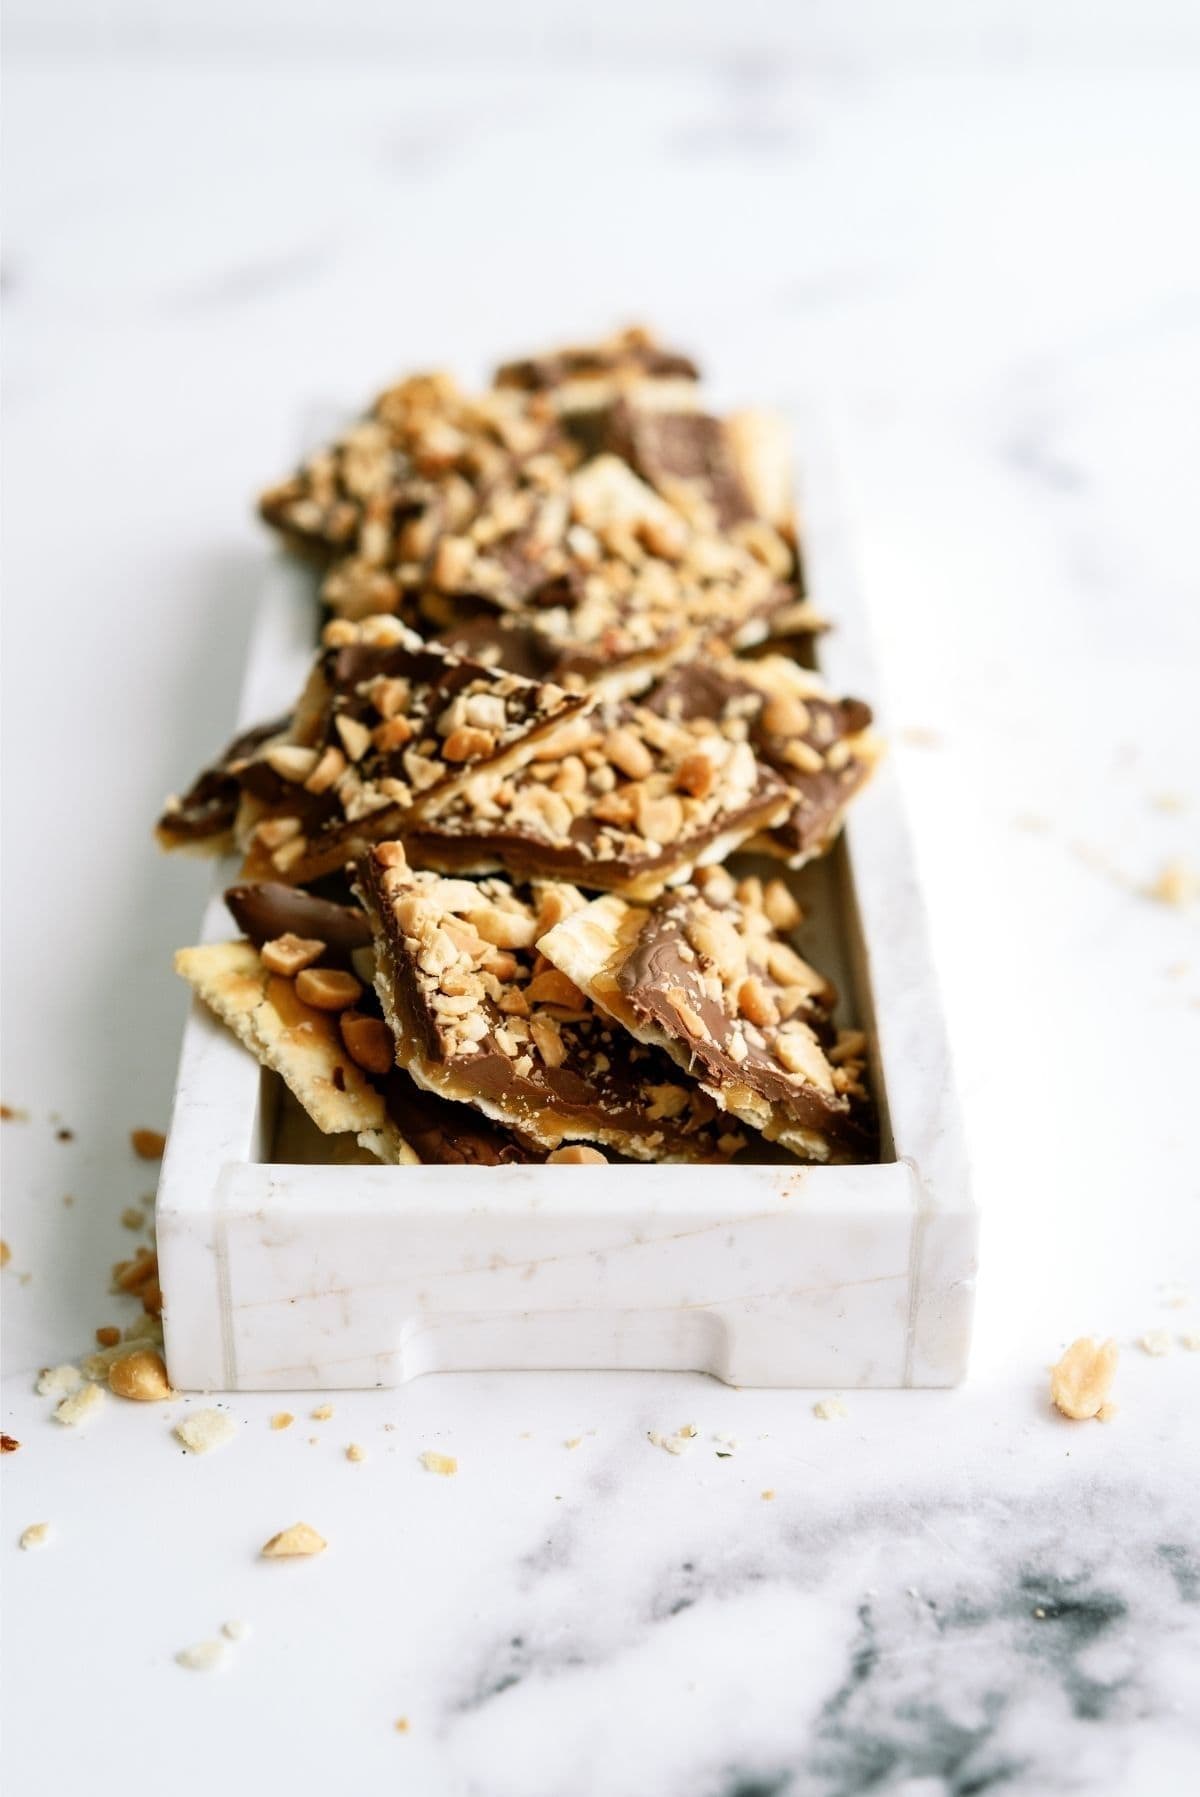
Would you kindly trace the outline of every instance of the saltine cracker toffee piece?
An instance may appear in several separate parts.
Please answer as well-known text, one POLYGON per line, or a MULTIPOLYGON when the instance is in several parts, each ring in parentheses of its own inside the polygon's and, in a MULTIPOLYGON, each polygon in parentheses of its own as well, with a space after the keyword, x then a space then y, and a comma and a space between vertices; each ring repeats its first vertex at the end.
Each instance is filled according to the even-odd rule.
POLYGON ((820 678, 782 655, 765 655, 752 661, 725 657, 689 663, 669 671, 646 697, 645 704, 672 721, 706 720, 731 739, 750 746, 758 760, 785 782, 793 798, 786 816, 748 844, 751 849, 778 856, 795 868, 826 852, 839 834, 848 804, 868 780, 881 755, 881 742, 871 728, 872 712, 863 701, 831 695, 820 678))
POLYGON ((356 845, 396 833, 405 821, 429 814, 485 767, 501 776, 533 756, 542 737, 585 707, 587 701, 546 682, 532 682, 505 671, 488 669, 427 644, 389 616, 353 623, 336 619, 325 628, 323 644, 285 739, 273 741, 247 758, 238 774, 241 796, 236 831, 248 878, 281 878, 303 885, 345 864, 356 845))
POLYGON ((698 715, 676 723, 641 705, 609 701, 562 726, 541 742, 536 759, 501 781, 482 773, 434 817, 402 833, 408 858, 415 866, 478 874, 501 868, 516 878, 562 879, 589 890, 612 890, 636 898, 654 898, 667 884, 681 884, 697 866, 722 861, 748 838, 785 820, 794 803, 786 784, 757 760, 748 742, 735 741, 698 715))
POLYGON ((836 1033, 829 1018, 837 996, 829 983, 800 957, 771 923, 769 909, 786 918, 788 897, 783 888, 760 900, 758 882, 744 882, 739 892, 724 869, 712 871, 702 885, 668 895, 652 907, 636 906, 610 894, 575 910, 537 939, 540 952, 592 1000, 641 1041, 664 1051, 726 1110, 806 1161, 839 1162, 868 1158, 871 1148, 870 1104, 863 1081, 865 1040, 861 1032, 836 1033))
POLYGON ((742 1146, 745 1136, 720 1118, 713 1100, 680 1076, 667 1056, 630 1039, 535 952, 534 940, 582 898, 561 884, 522 889, 497 878, 474 882, 410 870, 400 843, 387 843, 368 852, 358 865, 359 890, 371 919, 376 946, 376 987, 395 1040, 398 1059, 420 1086, 471 1106, 552 1151, 568 1140, 602 1143, 633 1159, 665 1161, 725 1160, 742 1146))
POLYGON ((239 776, 249 757, 274 740, 283 740, 291 719, 287 716, 240 733, 226 748, 211 767, 202 771, 185 794, 170 796, 156 826, 156 838, 163 849, 212 854, 228 853, 233 847, 234 824, 240 798, 239 776))
POLYGON ((378 1159, 393 1164, 497 1165, 542 1158, 538 1153, 478 1114, 420 1091, 395 1065, 393 1044, 371 983, 373 956, 368 922, 360 908, 329 902, 277 882, 237 886, 226 893, 226 903, 247 940, 180 950, 175 965, 200 997, 262 1063, 278 1072, 313 1122, 324 1133, 354 1139, 378 1159))
POLYGON ((522 392, 464 393, 447 373, 410 376, 379 394, 368 414, 304 462, 296 473, 261 496, 260 514, 293 545, 327 560, 346 555, 360 556, 367 565, 394 570, 421 565, 437 531, 455 528, 473 511, 477 493, 513 470, 523 459, 554 444, 561 437, 553 405, 522 392))
POLYGON ((602 453, 573 471, 548 461, 540 486, 497 487, 462 534, 443 537, 430 564, 429 587, 452 608, 483 603, 523 617, 563 682, 600 685, 610 691, 629 691, 715 637, 739 647, 763 637, 773 613, 796 598, 793 549, 772 525, 756 517, 719 530, 706 502, 691 517, 657 492, 616 455, 602 453))

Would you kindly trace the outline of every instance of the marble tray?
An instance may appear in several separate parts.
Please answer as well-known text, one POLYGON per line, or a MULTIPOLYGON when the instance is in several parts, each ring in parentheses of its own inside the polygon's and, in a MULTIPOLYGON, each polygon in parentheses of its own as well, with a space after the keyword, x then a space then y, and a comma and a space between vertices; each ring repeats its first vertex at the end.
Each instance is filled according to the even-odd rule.
MULTIPOLYGON (((267 1390, 393 1386, 428 1371, 477 1369, 699 1369, 736 1385, 839 1388, 955 1385, 966 1373, 978 1236, 943 1026, 907 833, 892 773, 886 761, 831 858, 795 877, 809 917, 797 940, 839 984, 846 1018, 871 1032, 874 1086, 883 1119, 883 1159, 847 1169, 771 1163, 723 1168, 656 1167, 451 1169, 329 1163, 328 1144, 300 1119, 288 1095, 197 1003, 186 1027, 156 1217, 171 1379, 183 1390, 267 1390)), ((825 460, 801 456, 808 570, 814 601, 838 626, 821 644, 820 667, 836 689, 874 697, 877 691, 825 460)), ((285 708, 311 655, 315 615, 310 574, 283 558, 270 565, 252 642, 239 717, 247 724, 285 708)), ((221 867, 205 921, 206 938, 231 933, 220 895, 234 869, 221 867)))

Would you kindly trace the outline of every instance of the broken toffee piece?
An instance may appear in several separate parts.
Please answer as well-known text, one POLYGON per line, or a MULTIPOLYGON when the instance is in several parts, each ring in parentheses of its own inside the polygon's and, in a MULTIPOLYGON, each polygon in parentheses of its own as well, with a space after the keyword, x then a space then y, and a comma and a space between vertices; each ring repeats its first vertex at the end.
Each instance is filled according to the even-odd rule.
POLYGON ((397 1164, 497 1165, 541 1159, 540 1153, 479 1114, 419 1090, 395 1064, 392 1040, 370 981, 374 963, 369 922, 360 908, 324 900, 279 882, 235 886, 225 893, 226 905, 249 940, 180 950, 176 969, 262 1063, 279 1072, 308 1115, 327 1134, 352 1134, 381 1161, 397 1164))
POLYGON ((552 392, 582 381, 621 385, 661 380, 693 384, 701 378, 697 365, 685 354, 662 346, 651 332, 640 326, 630 326, 592 344, 567 346, 500 365, 494 373, 494 386, 498 389, 516 389, 528 392, 552 392))
POLYGON ((501 867, 516 878, 564 879, 585 888, 647 899, 686 879, 696 866, 721 861, 748 838, 785 820, 794 803, 786 785, 757 759, 748 743, 734 741, 696 711, 684 722, 672 721, 643 705, 611 700, 570 721, 542 740, 535 759, 502 780, 481 773, 433 817, 403 831, 406 852, 413 865, 449 872, 487 873, 501 867))
POLYGON ((806 1161, 837 1162, 866 1158, 871 1144, 870 1105, 864 1084, 865 1040, 861 1032, 835 1032, 831 1022, 835 990, 791 948, 771 922, 768 906, 784 919, 792 902, 784 889, 762 896, 759 882, 744 882, 738 890, 726 870, 713 870, 699 885, 668 895, 648 909, 608 895, 572 912, 538 939, 538 949, 594 1002, 644 1043, 658 1047, 695 1078, 719 1105, 806 1161))
POLYGON ((239 772, 249 757, 287 729, 290 720, 286 716, 243 732, 228 745, 213 766, 203 771, 184 795, 169 798, 157 823, 155 832, 161 847, 170 850, 179 849, 218 854, 227 852, 233 847, 233 829, 240 796, 239 772))
POLYGON ((645 705, 673 721, 711 720, 722 733, 751 747, 756 757, 788 785, 793 800, 786 816, 747 847, 777 856, 795 868, 826 851, 837 837, 850 801, 869 779, 882 750, 871 728, 872 712, 863 701, 831 695, 820 678, 782 655, 766 655, 753 661, 726 657, 688 663, 668 672, 646 697, 645 705))
POLYGON ((238 774, 242 798, 235 832, 246 857, 245 875, 307 883, 345 864, 356 845, 385 836, 449 800, 485 766, 500 776, 533 755, 542 736, 585 707, 587 700, 501 670, 491 670, 426 644, 391 617, 353 623, 337 619, 324 630, 323 646, 287 733, 246 758, 238 774))
POLYGON ((367 415, 303 463, 296 473, 261 496, 260 514, 292 544, 326 559, 353 554, 370 566, 392 570, 424 561, 436 531, 457 528, 473 510, 477 491, 497 480, 520 460, 561 439, 553 406, 521 392, 465 394, 448 374, 434 373, 407 378, 379 394, 367 415))
POLYGON ((533 950, 536 937, 582 899, 567 886, 522 889, 497 878, 475 882, 410 870, 400 843, 383 843, 367 853, 358 865, 359 888, 372 923, 376 946, 376 986, 396 1044, 397 1058, 421 1087, 465 1104, 552 1151, 568 1140, 604 1143, 635 1159, 669 1161, 725 1160, 743 1144, 744 1136, 719 1118, 713 1100, 680 1076, 663 1053, 631 1041, 533 950))
POLYGON ((487 496, 466 531, 442 537, 431 560, 423 607, 438 599, 451 606, 489 604, 498 611, 521 615, 561 680, 627 693, 716 636, 737 647, 765 636, 773 613, 796 599, 794 550, 776 528, 756 517, 720 531, 706 501, 691 514, 666 500, 614 454, 601 454, 574 470, 548 461, 538 485, 500 486, 487 496))

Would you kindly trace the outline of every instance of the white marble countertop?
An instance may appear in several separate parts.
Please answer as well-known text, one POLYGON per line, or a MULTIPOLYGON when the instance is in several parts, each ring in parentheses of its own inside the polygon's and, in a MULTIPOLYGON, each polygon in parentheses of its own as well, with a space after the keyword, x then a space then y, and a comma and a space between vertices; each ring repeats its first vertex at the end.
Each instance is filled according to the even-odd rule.
POLYGON ((61 42, 9 46, 5 313, 5 1100, 30 1116, 4 1125, 4 1427, 24 1445, 4 1462, 5 1736, 13 1792, 109 1795, 152 1773, 180 1797, 259 1780, 301 1795, 342 1782, 483 1797, 814 1797, 1069 1792, 1171 1797, 1199 1783, 1200 1543, 1195 1520, 1200 1304, 1194 1119, 1200 991, 1196 911, 1144 895, 1166 863, 1200 864, 1195 688, 1200 646, 1194 515, 1200 444, 1200 260, 1193 220, 1200 122, 1194 57, 1036 65, 857 54, 838 49, 634 60, 573 54, 548 69, 514 56, 296 58, 163 52, 73 60, 61 42), (332 1419, 269 1430, 278 1399, 230 1399, 238 1439, 203 1461, 183 1456, 168 1432, 184 1408, 109 1404, 85 1433, 57 1426, 31 1375, 121 1316, 106 1271, 131 1242, 119 1215, 148 1185, 127 1131, 166 1119, 185 1001, 168 956, 196 927, 207 871, 155 856, 147 829, 158 802, 225 735, 265 546, 249 497, 290 461, 306 406, 359 400, 391 372, 437 361, 474 375, 493 355, 633 317, 648 317, 702 356, 722 397, 788 402, 819 385, 837 408, 889 724, 921 861, 986 1228, 973 1377, 958 1393, 852 1394, 843 1422, 818 1421, 811 1394, 750 1393, 683 1376, 454 1376, 337 1400, 332 1419), (1085 1331, 1123 1343, 1113 1425, 1070 1425, 1047 1408, 1045 1365, 1085 1331), (219 1674, 186 1673, 172 1656, 234 1616, 254 1626, 219 1674), (301 1516, 330 1540, 318 1563, 262 1564, 259 1543, 301 1516), (692 1421, 692 1452, 672 1458, 645 1437, 692 1421), (427 1447, 458 1456, 457 1478, 431 1478, 416 1458, 427 1447), (16 1536, 35 1520, 54 1525, 48 1547, 20 1553, 16 1536), (1160 1359, 1134 1344, 1161 1329, 1173 1350, 1160 1359))

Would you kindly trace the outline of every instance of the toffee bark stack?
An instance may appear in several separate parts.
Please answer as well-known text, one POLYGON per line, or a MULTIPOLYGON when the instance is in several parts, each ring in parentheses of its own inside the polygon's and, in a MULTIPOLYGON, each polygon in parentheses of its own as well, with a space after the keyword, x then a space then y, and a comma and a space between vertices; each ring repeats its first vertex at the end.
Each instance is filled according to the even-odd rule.
POLYGON ((468 396, 446 375, 414 377, 383 393, 367 416, 262 498, 262 515, 292 546, 320 562, 327 618, 309 678, 288 716, 242 734, 158 820, 163 847, 241 853, 245 884, 227 896, 245 940, 179 951, 177 969, 262 1062, 279 1072, 318 1127, 394 1163, 560 1159, 727 1160, 767 1141, 809 1161, 869 1158, 873 1133, 862 1036, 834 1028, 835 992, 786 939, 801 919, 787 885, 724 864, 751 850, 794 868, 827 851, 880 753, 865 703, 833 694, 787 651, 825 627, 805 598, 783 428, 765 413, 716 417, 703 409, 695 365, 639 330, 501 367, 486 393, 468 396))

